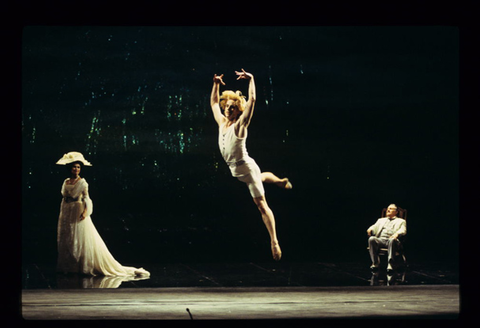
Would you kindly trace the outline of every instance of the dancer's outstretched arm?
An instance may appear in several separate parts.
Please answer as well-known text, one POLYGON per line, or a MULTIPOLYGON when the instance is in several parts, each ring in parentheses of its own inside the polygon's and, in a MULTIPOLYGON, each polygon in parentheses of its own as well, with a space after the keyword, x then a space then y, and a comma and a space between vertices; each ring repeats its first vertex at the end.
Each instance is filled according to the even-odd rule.
POLYGON ((221 125, 226 119, 224 115, 222 114, 219 103, 220 99, 219 91, 220 85, 219 87, 220 84, 225 85, 225 84, 222 79, 223 78, 223 74, 219 76, 215 74, 214 74, 212 91, 211 94, 211 99, 210 99, 212 111, 214 116, 214 118, 218 125, 221 125))
POLYGON ((254 111, 254 107, 256 99, 256 95, 255 84, 253 74, 245 72, 243 68, 241 72, 235 72, 238 76, 237 80, 241 79, 245 79, 249 80, 249 84, 248 97, 245 109, 243 113, 240 117, 239 122, 242 126, 247 127, 250 123, 254 111))

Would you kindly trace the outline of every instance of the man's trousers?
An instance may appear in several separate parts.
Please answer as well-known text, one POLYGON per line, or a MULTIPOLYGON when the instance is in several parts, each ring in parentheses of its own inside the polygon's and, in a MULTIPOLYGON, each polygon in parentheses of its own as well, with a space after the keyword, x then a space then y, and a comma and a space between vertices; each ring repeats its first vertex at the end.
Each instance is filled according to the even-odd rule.
POLYGON ((388 248, 388 263, 393 264, 396 252, 398 250, 401 248, 401 242, 397 239, 385 239, 371 236, 368 241, 369 247, 369 251, 373 266, 378 267, 380 262, 380 259, 378 254, 380 248, 388 248))

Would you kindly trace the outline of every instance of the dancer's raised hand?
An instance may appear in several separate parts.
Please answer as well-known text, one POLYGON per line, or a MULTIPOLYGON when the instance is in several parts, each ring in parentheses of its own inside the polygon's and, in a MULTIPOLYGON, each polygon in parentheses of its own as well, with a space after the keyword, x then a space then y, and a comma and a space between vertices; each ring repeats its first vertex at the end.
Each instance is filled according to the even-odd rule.
POLYGON ((220 84, 225 85, 224 81, 223 83, 223 78, 224 74, 222 74, 219 76, 218 77, 215 73, 214 76, 213 80, 214 82, 215 83, 222 83, 220 84))
POLYGON ((242 67, 242 71, 241 72, 235 71, 236 75, 238 76, 237 80, 244 79, 250 79, 254 76, 250 73, 247 73, 242 67))

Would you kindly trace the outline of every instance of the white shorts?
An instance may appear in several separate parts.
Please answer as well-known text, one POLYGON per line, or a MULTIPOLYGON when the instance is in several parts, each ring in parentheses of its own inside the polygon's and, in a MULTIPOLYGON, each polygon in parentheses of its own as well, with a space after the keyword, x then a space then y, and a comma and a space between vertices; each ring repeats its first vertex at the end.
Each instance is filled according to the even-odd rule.
POLYGON ((265 195, 264 187, 261 176, 261 172, 259 167, 254 160, 251 162, 247 162, 239 167, 243 174, 237 177, 242 182, 246 183, 252 197, 255 198, 260 197, 265 195))

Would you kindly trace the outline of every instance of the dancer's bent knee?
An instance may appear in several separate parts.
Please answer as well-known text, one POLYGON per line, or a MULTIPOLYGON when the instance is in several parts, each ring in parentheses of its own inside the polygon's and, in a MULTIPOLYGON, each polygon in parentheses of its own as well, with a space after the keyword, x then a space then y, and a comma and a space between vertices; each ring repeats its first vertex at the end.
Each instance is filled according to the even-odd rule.
POLYGON ((260 197, 255 197, 253 198, 254 202, 257 206, 260 212, 262 213, 266 213, 269 209, 268 205, 264 196, 258 196, 260 197))

